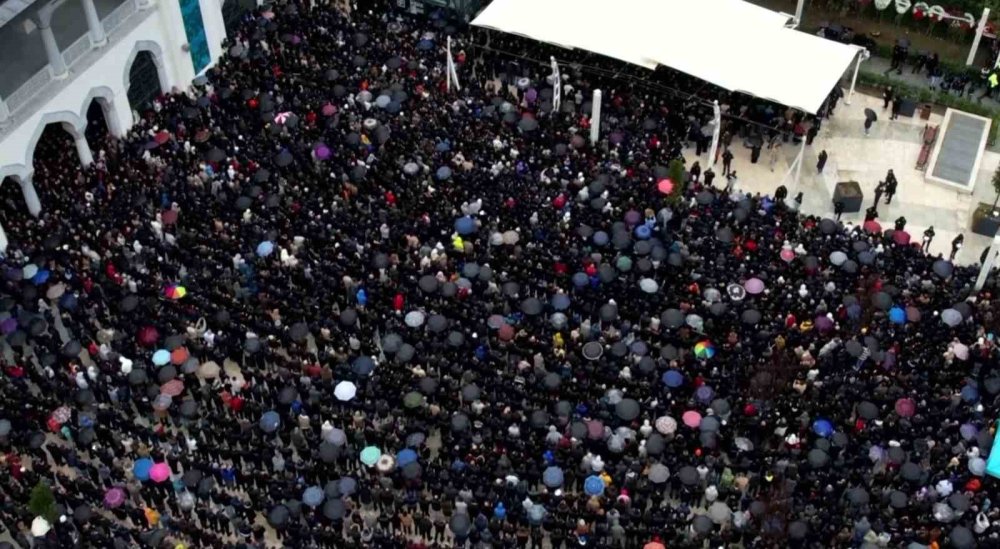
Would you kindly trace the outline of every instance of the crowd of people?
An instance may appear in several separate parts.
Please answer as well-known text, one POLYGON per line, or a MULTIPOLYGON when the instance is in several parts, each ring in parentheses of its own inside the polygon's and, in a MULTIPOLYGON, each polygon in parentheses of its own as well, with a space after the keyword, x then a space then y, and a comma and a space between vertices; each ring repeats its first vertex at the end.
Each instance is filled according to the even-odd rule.
POLYGON ((977 271, 925 253, 904 233, 800 214, 789 198, 742 195, 734 175, 714 183, 706 174, 671 179, 670 162, 700 149, 713 98, 728 106, 725 129, 731 148, 762 123, 783 139, 801 139, 804 116, 663 71, 640 82, 615 63, 431 17, 399 16, 391 6, 346 15, 326 5, 281 3, 246 15, 220 62, 186 89, 161 97, 124 138, 104 137, 93 166, 79 168, 57 142, 40 145, 35 179, 44 211, 35 219, 8 196, 2 214, 10 242, 0 276, 4 369, 0 385, 0 435, 5 473, 0 481, 0 522, 14 544, 26 547, 872 547, 984 547, 1000 545, 1000 508, 991 503, 995 480, 986 474, 998 392, 995 295, 972 290, 977 271), (604 90, 601 139, 588 142, 591 92, 604 90), (460 89, 447 86, 444 38, 452 35, 460 89), (562 104, 554 108, 548 58, 561 58, 562 104), (695 95, 658 92, 653 84, 695 95))

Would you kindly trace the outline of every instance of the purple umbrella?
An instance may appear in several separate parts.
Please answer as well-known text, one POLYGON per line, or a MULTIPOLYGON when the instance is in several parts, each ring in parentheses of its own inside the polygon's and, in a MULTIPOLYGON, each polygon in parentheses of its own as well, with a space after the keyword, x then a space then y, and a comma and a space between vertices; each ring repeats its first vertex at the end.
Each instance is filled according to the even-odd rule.
POLYGON ((9 334, 13 332, 17 329, 18 324, 16 318, 8 318, 0 322, 0 331, 4 334, 9 334))
POLYGON ((315 157, 319 160, 325 160, 329 158, 331 154, 331 152, 327 145, 323 143, 318 143, 314 149, 314 153, 315 157))

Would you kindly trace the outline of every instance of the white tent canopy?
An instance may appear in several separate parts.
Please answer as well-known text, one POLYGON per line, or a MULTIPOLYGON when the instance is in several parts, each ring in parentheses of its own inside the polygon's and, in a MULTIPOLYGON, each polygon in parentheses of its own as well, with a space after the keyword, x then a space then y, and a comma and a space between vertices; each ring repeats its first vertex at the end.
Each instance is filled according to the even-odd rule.
POLYGON ((583 49, 651 69, 662 64, 730 90, 743 92, 815 114, 854 58, 859 49, 786 28, 787 16, 738 0, 494 0, 471 24, 570 48, 583 49))

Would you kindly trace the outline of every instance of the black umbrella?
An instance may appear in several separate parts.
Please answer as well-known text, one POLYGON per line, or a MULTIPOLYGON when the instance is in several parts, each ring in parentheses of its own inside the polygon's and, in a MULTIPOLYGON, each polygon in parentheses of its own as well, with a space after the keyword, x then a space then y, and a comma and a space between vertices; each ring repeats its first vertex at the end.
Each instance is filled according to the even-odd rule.
POLYGON ((298 322, 300 323, 293 324, 289 330, 289 337, 296 342, 301 342, 306 340, 309 334, 309 326, 303 322, 298 322))
POLYGON ((358 319, 358 314, 356 310, 352 308, 348 308, 341 312, 339 317, 339 321, 342 326, 351 326, 355 325, 358 319))
POLYGON ((757 324, 761 319, 761 313, 755 309, 749 309, 744 311, 741 315, 741 320, 744 324, 753 325, 757 324))
POLYGON ((179 410, 180 414, 184 417, 189 418, 196 416, 198 412, 198 402, 194 400, 186 400, 180 404, 179 410))
POLYGON ((294 159, 291 153, 287 150, 283 150, 273 157, 274 164, 280 167, 286 167, 292 163, 294 159))
POLYGON ((448 326, 448 322, 447 318, 442 315, 438 314, 434 314, 429 317, 427 321, 427 326, 430 331, 435 333, 439 333, 445 330, 448 326))
POLYGON ((678 477, 682 483, 688 486, 695 486, 699 481, 699 476, 696 468, 689 465, 681 468, 678 473, 678 477))
POLYGON ((887 292, 882 291, 875 294, 872 298, 872 304, 876 307, 883 310, 889 310, 892 306, 892 298, 887 292))
POLYGON ((226 154, 223 150, 218 147, 214 147, 205 154, 205 158, 207 161, 216 163, 221 162, 226 159, 226 154))
POLYGON ((185 471, 182 478, 183 483, 187 488, 192 489, 196 488, 200 482, 203 477, 202 472, 196 469, 185 471))
POLYGON ((615 407, 616 416, 625 421, 631 421, 638 417, 640 412, 640 408, 639 404, 635 399, 627 398, 618 402, 615 407))
POLYGON ((879 413, 878 408, 875 404, 869 401, 864 401, 858 405, 858 414, 863 418, 867 420, 872 420, 878 417, 879 413))
POLYGON ((948 539, 950 546, 956 549, 970 549, 977 546, 976 540, 971 530, 963 526, 955 526, 948 535, 948 539))
POLYGON ((418 285, 423 292, 428 293, 432 293, 438 290, 439 286, 440 286, 439 281, 435 276, 431 275, 424 275, 419 279, 418 285))
POLYGON ((481 395, 481 391, 479 387, 474 383, 470 383, 463 386, 461 392, 463 400, 468 401, 474 401, 479 399, 481 395))
POLYGON ((279 528, 283 526, 287 523, 291 513, 290 512, 289 508, 284 505, 278 505, 270 510, 267 516, 267 520, 270 525, 274 527, 279 528))
POLYGON ((665 310, 661 315, 661 323, 670 328, 678 328, 684 325, 685 321, 685 316, 683 312, 678 309, 673 308, 665 310))
POLYGON ((286 405, 290 404, 298 398, 298 394, 297 390, 293 387, 289 386, 285 386, 279 391, 278 398, 279 403, 286 405))
POLYGON ((530 316, 534 316, 539 314, 542 312, 543 306, 540 300, 536 298, 532 297, 524 300, 521 304, 521 311, 530 316))
POLYGON ((345 504, 343 500, 339 498, 335 499, 327 499, 323 506, 323 515, 330 520, 340 520, 345 516, 346 510, 345 504))
POLYGON ((452 515, 449 525, 452 531, 456 536, 463 537, 468 536, 471 525, 471 519, 467 513, 456 513, 452 515))
POLYGON ((63 345, 60 352, 63 357, 70 358, 76 358, 82 352, 82 347, 79 341, 74 339, 69 341, 63 345))
POLYGON ((874 110, 870 109, 871 108, 866 108, 864 111, 865 116, 866 120, 871 120, 869 121, 874 122, 878 120, 877 115, 874 110))
POLYGON ((79 524, 85 524, 91 519, 92 515, 92 511, 89 505, 84 504, 80 504, 74 509, 73 513, 73 517, 75 521, 79 524))

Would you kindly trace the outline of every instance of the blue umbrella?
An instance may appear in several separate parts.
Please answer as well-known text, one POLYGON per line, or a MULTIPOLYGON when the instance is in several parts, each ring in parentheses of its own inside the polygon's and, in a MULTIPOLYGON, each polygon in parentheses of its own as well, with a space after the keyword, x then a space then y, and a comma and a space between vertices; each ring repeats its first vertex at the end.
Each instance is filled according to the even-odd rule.
POLYGON ((157 366, 161 366, 165 365, 170 362, 171 358, 170 352, 165 349, 161 349, 156 351, 153 355, 152 360, 153 364, 157 366))
POLYGON ((562 486, 564 482, 564 472, 560 467, 554 466, 550 466, 545 469, 543 473, 543 483, 550 488, 558 488, 562 486))
POLYGON ((259 257, 267 257, 273 253, 274 249, 274 244, 270 241, 263 241, 257 246, 256 253, 259 257))
POLYGON ((552 297, 551 304, 554 310, 558 311, 562 311, 568 309, 570 305, 570 299, 568 295, 563 293, 558 293, 552 297))
POLYGON ((599 476, 593 475, 586 478, 584 485, 585 493, 592 496, 598 496, 604 493, 605 486, 604 481, 599 476))
POLYGON ((608 244, 609 240, 609 236, 606 232, 602 231, 597 231, 593 236, 593 241, 595 245, 600 246, 604 246, 608 244))
POLYGON ((421 39, 417 45, 417 49, 424 51, 428 51, 434 48, 434 45, 432 41, 427 39, 421 39))
POLYGON ((646 240, 650 238, 651 234, 651 230, 648 226, 644 225, 639 225, 635 230, 636 239, 637 238, 640 240, 646 240))
POLYGON ((274 432, 277 429, 281 422, 280 416, 277 412, 272 410, 264 413, 261 417, 259 423, 260 428, 265 432, 270 433, 274 432))
POLYGON ((76 295, 72 293, 66 293, 60 298, 59 303, 60 308, 72 311, 76 309, 78 305, 78 299, 76 295))
POLYGON ((528 510, 528 514, 529 522, 536 525, 541 524, 546 514, 546 510, 543 505, 536 504, 531 506, 528 510))
POLYGON ((441 166, 436 172, 436 178, 439 180, 448 180, 452 174, 452 170, 446 166, 441 166))
POLYGON ((136 478, 141 481, 146 481, 150 479, 149 474, 154 462, 148 458, 142 458, 137 460, 136 460, 133 466, 133 473, 136 478))
POLYGON ((398 453, 396 457, 396 462, 398 467, 403 467, 406 465, 417 461, 418 457, 416 453, 413 449, 407 448, 398 453))
POLYGON ((906 315, 905 310, 897 306, 892 308, 889 312, 889 318, 892 323, 897 324, 905 324, 906 320, 906 315))
POLYGON ((302 502, 307 505, 314 508, 319 506, 325 498, 325 494, 322 488, 318 486, 311 486, 304 491, 302 497, 302 502))
POLYGON ((352 371, 359 376, 368 376, 374 369, 375 365, 373 360, 367 356, 359 356, 352 364, 352 371))
POLYGON ((37 273, 32 277, 32 282, 36 285, 41 285, 45 283, 49 278, 51 274, 49 270, 45 269, 39 269, 37 273))
POLYGON ((468 235, 476 232, 476 224, 474 219, 469 216, 464 216, 457 219, 454 224, 455 231, 460 235, 468 235))
POLYGON ((963 386, 960 393, 963 400, 967 402, 974 402, 978 400, 979 396, 978 389, 974 385, 968 384, 963 386))
POLYGON ((581 272, 576 272, 572 277, 572 281, 575 287, 580 288, 586 287, 589 283, 589 278, 585 273, 581 272))
POLYGON ((341 494, 345 496, 348 496, 356 492, 357 488, 357 481, 352 477, 342 477, 338 483, 338 487, 341 494))
POLYGON ((823 419, 817 419, 813 424, 813 429, 814 433, 822 437, 829 437, 833 432, 833 427, 829 420, 823 419))
POLYGON ((450 142, 446 140, 438 142, 435 146, 435 152, 447 152, 451 150, 450 142))
POLYGON ((676 370, 669 370, 663 374, 662 379, 663 383, 669 387, 674 388, 678 387, 682 385, 684 380, 682 373, 676 370))

